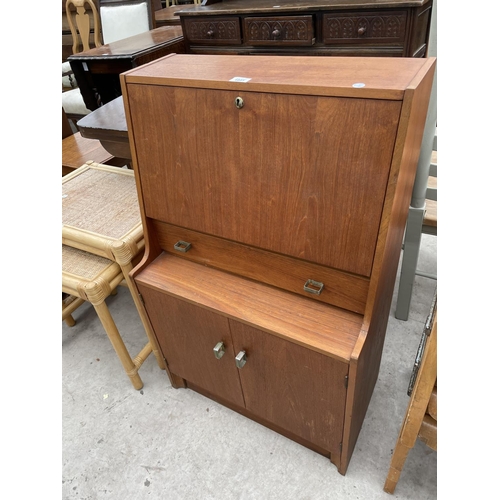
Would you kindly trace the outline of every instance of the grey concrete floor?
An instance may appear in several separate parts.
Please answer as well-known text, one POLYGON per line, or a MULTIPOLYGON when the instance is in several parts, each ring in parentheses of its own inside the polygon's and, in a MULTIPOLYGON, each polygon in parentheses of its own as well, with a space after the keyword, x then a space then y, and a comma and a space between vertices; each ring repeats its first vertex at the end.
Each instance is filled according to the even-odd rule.
MULTIPOLYGON (((217 500, 299 500, 348 499, 371 500, 387 498, 421 500, 437 498, 437 454, 418 440, 409 454, 394 495, 386 494, 383 489, 392 454, 408 404, 407 388, 417 349, 436 286, 436 281, 416 276, 409 320, 401 322, 394 317, 397 283, 395 289, 379 377, 346 475, 342 476, 328 459, 188 389, 173 389, 165 372, 160 370, 153 355, 149 356, 139 371, 145 386, 139 392, 133 389, 92 307, 86 303, 73 314, 77 323, 73 328, 62 325, 62 497, 66 500, 118 499, 217 500)), ((118 294, 108 299, 109 308, 132 356, 138 353, 147 340, 137 312, 127 289, 119 287, 118 294)), ((436 272, 436 237, 424 235, 420 253, 419 268, 428 272, 436 272)))

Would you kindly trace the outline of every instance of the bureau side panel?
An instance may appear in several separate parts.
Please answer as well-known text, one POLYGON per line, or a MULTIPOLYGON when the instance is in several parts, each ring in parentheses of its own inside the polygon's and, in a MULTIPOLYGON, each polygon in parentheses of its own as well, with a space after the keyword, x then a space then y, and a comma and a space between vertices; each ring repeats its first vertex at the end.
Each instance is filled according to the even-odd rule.
POLYGON ((401 104, 397 101, 337 98, 166 87, 128 85, 128 91, 139 169, 141 173, 147 217, 364 276, 370 276, 401 104), (240 110, 234 105, 238 96, 244 101, 240 110))
POLYGON ((367 335, 360 335, 352 355, 353 360, 351 369, 346 419, 347 425, 344 434, 345 447, 343 452, 341 472, 346 469, 364 419, 378 376, 401 250, 402 242, 421 145, 434 73, 434 62, 429 60, 426 66, 418 77, 422 80, 405 93, 393 162, 384 210, 373 274, 364 321, 364 330, 367 335))

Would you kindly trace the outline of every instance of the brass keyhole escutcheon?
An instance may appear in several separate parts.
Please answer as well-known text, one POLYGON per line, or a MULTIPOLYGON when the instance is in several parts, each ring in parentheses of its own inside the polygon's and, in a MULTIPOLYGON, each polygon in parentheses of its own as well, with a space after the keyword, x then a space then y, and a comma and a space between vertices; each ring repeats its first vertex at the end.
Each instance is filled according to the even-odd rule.
POLYGON ((239 109, 241 109, 244 105, 244 103, 243 98, 239 97, 238 96, 235 100, 235 106, 239 109))

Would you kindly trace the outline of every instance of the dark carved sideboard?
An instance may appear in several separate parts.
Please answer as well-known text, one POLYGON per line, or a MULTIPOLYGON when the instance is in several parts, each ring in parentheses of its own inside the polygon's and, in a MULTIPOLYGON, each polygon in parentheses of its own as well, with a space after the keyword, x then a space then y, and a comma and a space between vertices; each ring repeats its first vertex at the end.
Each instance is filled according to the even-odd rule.
POLYGON ((226 0, 220 1, 206 0, 203 4, 178 13, 180 17, 187 50, 189 53, 313 55, 356 56, 423 57, 426 53, 433 0, 287 0, 283 2, 275 0, 226 0))

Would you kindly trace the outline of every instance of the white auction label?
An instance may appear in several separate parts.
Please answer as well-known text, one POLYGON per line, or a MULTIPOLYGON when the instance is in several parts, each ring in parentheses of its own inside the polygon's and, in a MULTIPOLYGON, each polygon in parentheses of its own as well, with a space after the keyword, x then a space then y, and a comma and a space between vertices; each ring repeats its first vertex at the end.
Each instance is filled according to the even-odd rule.
POLYGON ((361 88, 365 87, 365 84, 363 83, 354 83, 352 86, 352 87, 357 88, 361 88))
POLYGON ((235 77, 230 80, 232 82, 240 82, 245 83, 251 80, 251 78, 239 77, 235 77))

